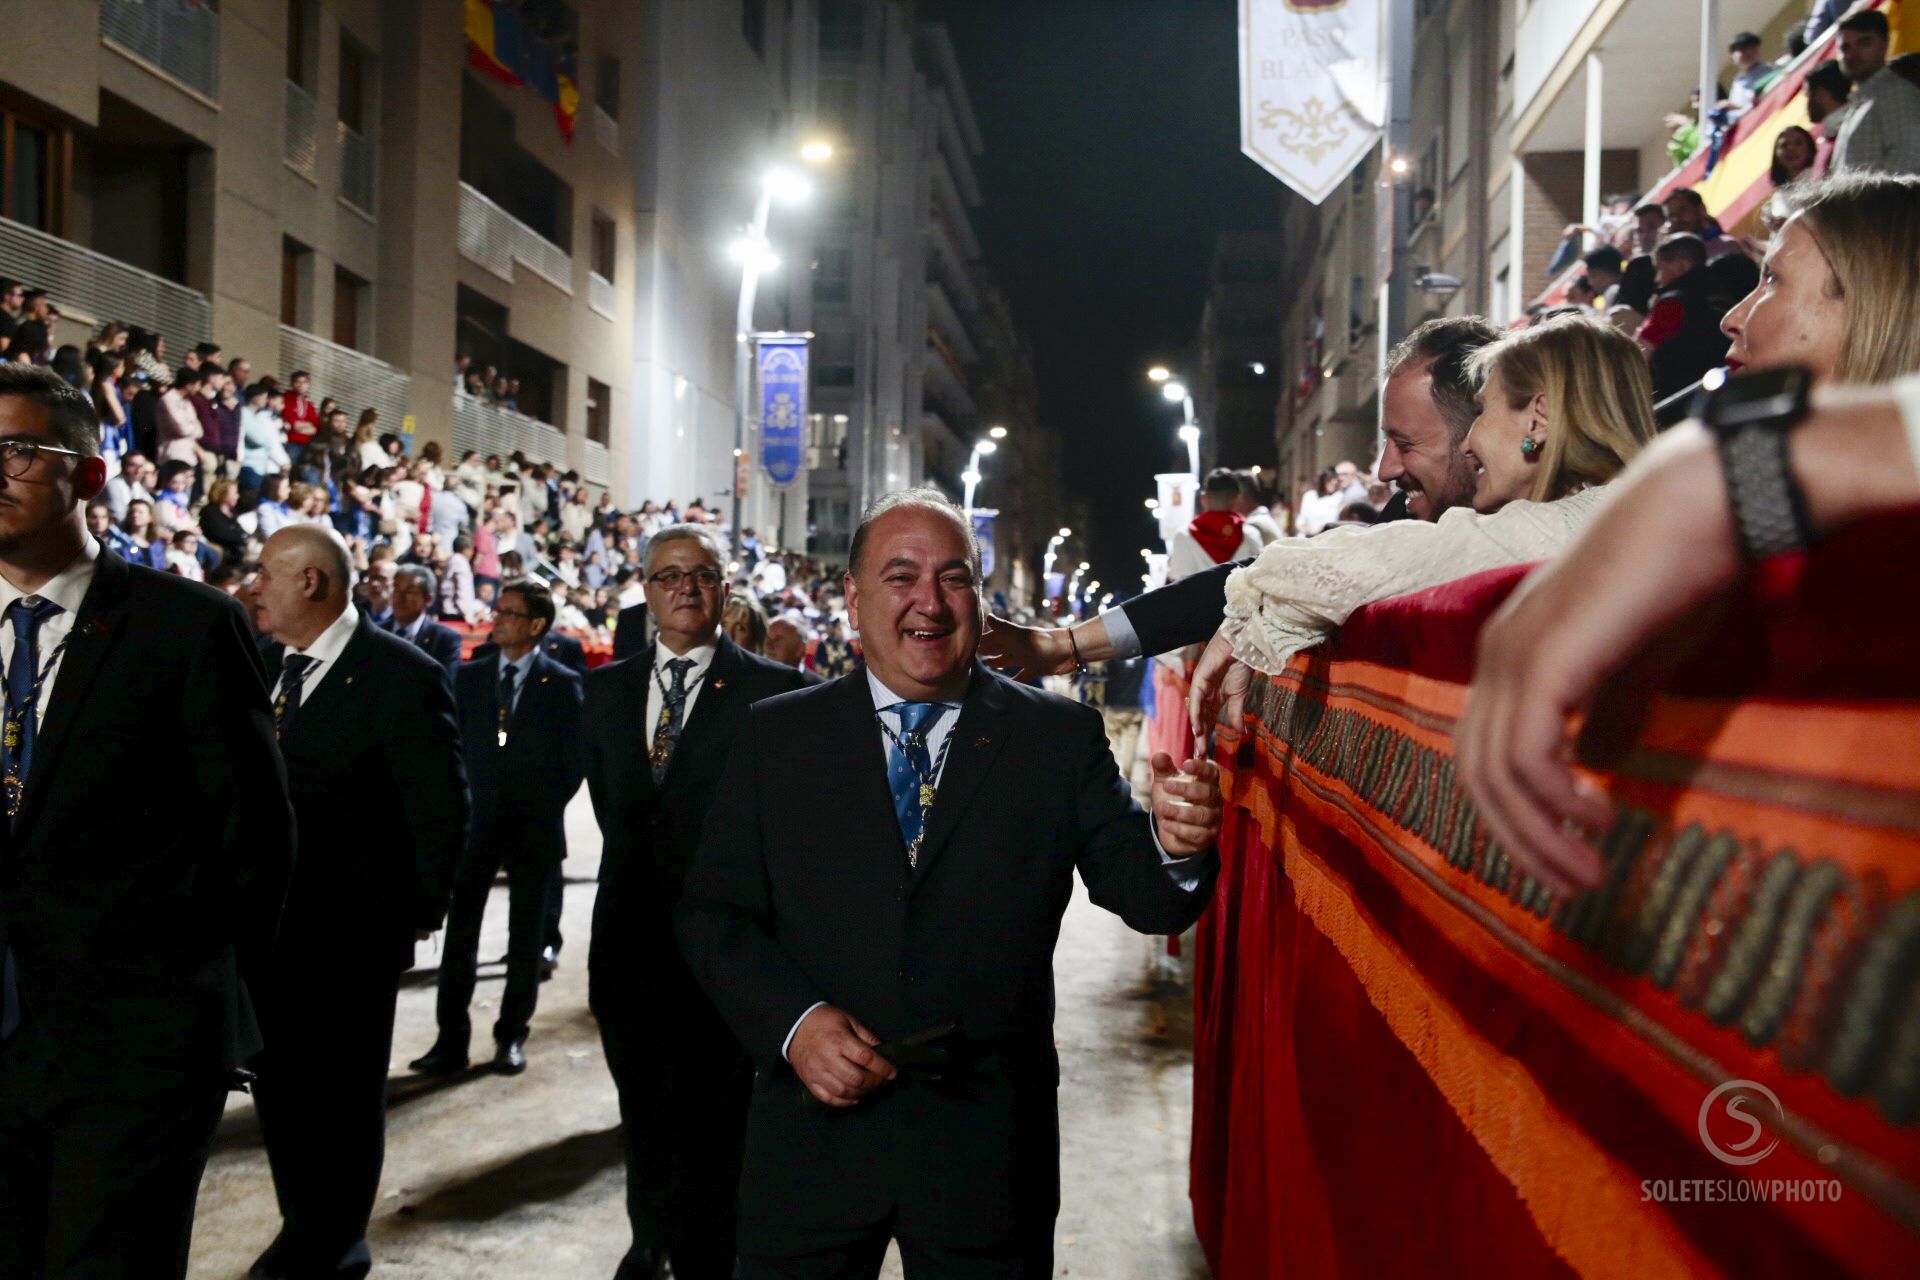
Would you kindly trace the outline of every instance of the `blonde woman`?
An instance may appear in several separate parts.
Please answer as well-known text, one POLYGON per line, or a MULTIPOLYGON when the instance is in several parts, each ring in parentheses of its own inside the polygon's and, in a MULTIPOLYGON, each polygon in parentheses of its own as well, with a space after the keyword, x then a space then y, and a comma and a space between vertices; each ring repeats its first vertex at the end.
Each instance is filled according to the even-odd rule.
POLYGON ((743 592, 736 591, 729 594, 722 615, 722 629, 724 634, 741 648, 756 655, 763 655, 768 628, 768 620, 760 604, 751 596, 743 592))
POLYGON ((1567 315, 1508 336, 1476 352, 1469 366, 1480 389, 1479 413, 1462 446, 1477 475, 1472 509, 1454 508, 1432 524, 1411 521, 1332 529, 1316 537, 1278 542, 1228 579, 1225 621, 1196 668, 1189 705, 1196 735, 1212 724, 1222 700, 1243 693, 1253 670, 1277 674, 1294 654, 1321 642, 1362 606, 1488 569, 1548 558, 1569 544, 1591 517, 1603 487, 1655 436, 1652 384, 1646 361, 1634 340, 1598 320, 1567 315))
POLYGON ((352 437, 355 454, 354 471, 360 471, 370 467, 382 467, 389 464, 387 451, 378 438, 378 410, 369 406, 362 413, 352 437))

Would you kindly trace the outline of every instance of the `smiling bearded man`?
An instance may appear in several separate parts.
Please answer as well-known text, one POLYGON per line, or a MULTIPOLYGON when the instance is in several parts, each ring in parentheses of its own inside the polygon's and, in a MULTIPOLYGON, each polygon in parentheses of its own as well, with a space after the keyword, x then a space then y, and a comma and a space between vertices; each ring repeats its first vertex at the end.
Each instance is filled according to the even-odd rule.
POLYGON ((1096 711, 1000 677, 976 660, 983 619, 979 549, 959 511, 935 490, 893 493, 870 508, 853 540, 846 592, 866 664, 836 682, 757 703, 738 738, 676 916, 681 942, 693 971, 756 1063, 739 1205, 741 1276, 876 1276, 890 1238, 899 1239, 907 1275, 1047 1277, 1059 1197, 1052 954, 1077 868, 1093 900, 1145 934, 1179 934, 1199 916, 1212 892, 1221 806, 1217 766, 1154 758, 1153 820, 1131 799, 1096 711))

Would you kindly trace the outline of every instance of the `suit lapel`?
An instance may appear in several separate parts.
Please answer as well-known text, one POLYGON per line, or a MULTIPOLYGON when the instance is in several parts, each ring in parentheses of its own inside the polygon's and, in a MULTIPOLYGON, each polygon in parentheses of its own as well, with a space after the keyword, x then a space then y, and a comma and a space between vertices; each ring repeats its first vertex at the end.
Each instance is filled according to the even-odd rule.
MULTIPOLYGON (((867 779, 868 797, 859 804, 869 813, 876 832, 890 834, 892 843, 881 845, 891 856, 889 871, 904 866, 906 851, 887 781, 888 762, 865 665, 860 662, 851 673, 836 680, 833 717, 828 735, 817 746, 819 759, 846 761, 845 775, 850 779, 867 779)), ((856 834, 861 830, 848 815, 847 832, 856 834)), ((812 753, 814 746, 803 747, 812 753)))
POLYGON ((914 878, 915 886, 925 880, 931 867, 950 840, 962 816, 982 784, 1007 737, 1010 703, 1001 678, 976 660, 968 692, 950 737, 945 767, 928 817, 914 878))
POLYGON ((740 673, 745 664, 736 645, 723 634, 719 639, 715 656, 702 680, 698 694, 668 765, 667 780, 671 782, 676 772, 715 732, 714 727, 726 717, 737 699, 743 696, 740 686, 740 673))
POLYGON ((321 671, 318 685, 304 699, 295 718, 290 737, 296 742, 315 732, 314 726, 328 718, 336 704, 345 702, 360 684, 361 674, 374 648, 373 627, 365 615, 361 615, 359 622, 332 668, 321 671))
POLYGON ((22 821, 30 816, 34 803, 65 744, 77 714, 125 623, 132 574, 123 560, 103 549, 98 557, 93 578, 76 617, 52 687, 51 698, 36 732, 34 752, 22 800, 22 821))

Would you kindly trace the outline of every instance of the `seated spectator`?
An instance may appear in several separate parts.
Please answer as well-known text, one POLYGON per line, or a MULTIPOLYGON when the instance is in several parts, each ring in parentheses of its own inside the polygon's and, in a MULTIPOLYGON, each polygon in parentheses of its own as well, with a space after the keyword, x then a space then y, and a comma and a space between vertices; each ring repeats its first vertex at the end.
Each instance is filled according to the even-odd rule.
POLYGON ((1887 17, 1881 10, 1863 10, 1850 13, 1839 22, 1838 48, 1840 68, 1856 88, 1840 126, 1831 161, 1833 173, 1872 171, 1899 174, 1920 172, 1920 88, 1887 67, 1890 37, 1887 17))
POLYGON ((196 473, 192 464, 179 461, 169 461, 160 468, 160 490, 153 511, 155 524, 168 531, 193 526, 192 495, 196 473))
POLYGON ((1772 186, 1777 189, 1798 181, 1814 180, 1818 149, 1812 134, 1800 126, 1788 125, 1776 136, 1769 176, 1772 186))
POLYGON ((1727 352, 1727 341, 1719 328, 1722 308, 1716 307, 1711 292, 1704 244, 1693 234, 1680 233, 1666 238, 1655 255, 1659 293, 1636 337, 1648 354, 1656 399, 1664 400, 1698 381, 1708 369, 1718 367, 1727 352))
POLYGON ((139 452, 129 452, 122 456, 118 474, 108 481, 105 492, 111 510, 116 521, 124 519, 130 502, 136 499, 150 501, 154 495, 142 480, 149 461, 139 452))
POLYGON ((1666 145, 1669 156, 1675 168, 1683 168, 1704 142, 1699 126, 1701 97, 1699 89, 1695 87, 1690 94, 1686 112, 1670 112, 1664 119, 1664 126, 1673 130, 1666 145))
MULTIPOLYGON (((163 567, 156 563, 154 554, 155 536, 159 531, 154 526, 152 506, 147 499, 134 499, 129 504, 125 516, 119 524, 124 540, 121 550, 127 560, 150 567, 163 567)), ((165 542, 159 543, 161 560, 164 560, 165 542)))
MULTIPOLYGON (((255 530, 263 542, 284 526, 295 522, 294 510, 288 500, 288 480, 283 474, 269 474, 263 479, 255 510, 257 525, 255 530)), ((304 502, 305 495, 303 491, 300 500, 304 502)))
POLYGON ((1615 292, 1622 281, 1625 269, 1625 261, 1621 252, 1611 245, 1602 245, 1586 254, 1582 260, 1585 267, 1586 281, 1602 304, 1611 304, 1615 299, 1615 292))
POLYGON ((131 547, 130 538, 114 523, 109 505, 103 499, 96 499, 87 505, 86 519, 89 532, 103 549, 110 550, 126 558, 131 547))
POLYGON ((164 566, 167 571, 197 582, 205 581, 205 573, 198 554, 199 548, 198 536, 191 528, 182 528, 172 534, 164 558, 164 566))
POLYGON ((209 488, 207 500, 199 513, 199 527, 206 539, 220 550, 224 562, 238 562, 245 559, 248 534, 236 515, 240 489, 234 480, 222 477, 215 480, 209 488))
POLYGON ((1454 508, 1433 523, 1414 520, 1336 528, 1317 537, 1278 542, 1228 579, 1226 619, 1194 672, 1190 708, 1197 732, 1216 718, 1222 699, 1243 697, 1253 669, 1277 674, 1293 654, 1322 641, 1365 604, 1446 582, 1477 571, 1547 557, 1568 544, 1598 508, 1607 483, 1655 436, 1652 389, 1645 361, 1632 341, 1597 320, 1568 315, 1519 331, 1474 352, 1468 366, 1480 388, 1479 413, 1462 446, 1476 470, 1472 509, 1454 508))

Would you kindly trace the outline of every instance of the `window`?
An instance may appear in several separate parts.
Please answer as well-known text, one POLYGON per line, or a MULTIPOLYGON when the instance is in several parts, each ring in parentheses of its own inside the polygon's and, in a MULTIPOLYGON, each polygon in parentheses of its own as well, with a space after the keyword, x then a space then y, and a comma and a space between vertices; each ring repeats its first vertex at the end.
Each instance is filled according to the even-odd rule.
POLYGON ((363 350, 361 320, 366 282, 344 268, 336 266, 334 274, 333 341, 338 345, 363 350))
POLYGON ((757 56, 764 57, 766 32, 766 0, 742 0, 742 32, 749 46, 757 56))
POLYGON ((591 377, 586 380, 586 435, 589 440, 604 446, 610 444, 610 424, 611 408, 609 387, 591 377))
POLYGON ((609 54, 601 54, 596 61, 595 102, 609 117, 617 121, 619 117, 620 79, 620 63, 616 56, 609 54))
POLYGON ((0 215, 50 233, 61 234, 67 178, 68 134, 49 122, 24 117, 10 110, 0 109, 0 170, 4 170, 4 181, 0 181, 0 215))
POLYGON ((310 264, 310 249, 290 237, 283 237, 280 301, 280 323, 290 327, 300 327, 304 308, 303 301, 306 294, 306 279, 310 264))
POLYGON ((609 282, 614 281, 617 255, 616 227, 613 219, 595 209, 592 216, 591 270, 609 282))
POLYGON ((288 81, 303 88, 309 88, 312 63, 312 45, 315 26, 310 8, 311 0, 288 0, 285 75, 288 81))
POLYGON ((542 237, 570 254, 572 250, 573 189, 513 140, 513 114, 475 76, 464 76, 460 140, 460 178, 542 237))
POLYGON ((851 252, 848 248, 822 247, 817 251, 813 266, 813 298, 816 303, 847 303, 851 298, 852 274, 851 252))
POLYGON ((824 53, 859 53, 863 45, 864 35, 864 0, 822 0, 819 12, 819 48, 824 53))
POLYGON ((338 120, 357 133, 365 134, 368 114, 367 103, 368 71, 366 55, 357 43, 343 33, 340 44, 339 89, 338 120))

